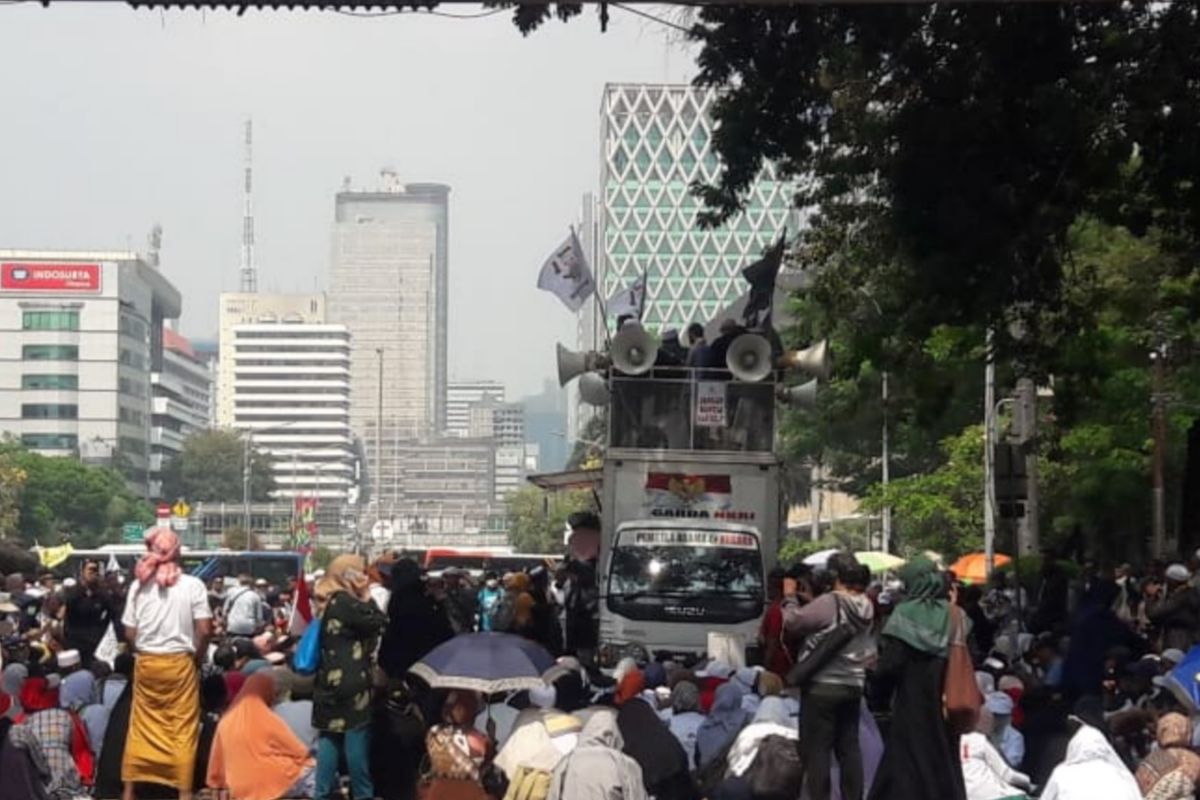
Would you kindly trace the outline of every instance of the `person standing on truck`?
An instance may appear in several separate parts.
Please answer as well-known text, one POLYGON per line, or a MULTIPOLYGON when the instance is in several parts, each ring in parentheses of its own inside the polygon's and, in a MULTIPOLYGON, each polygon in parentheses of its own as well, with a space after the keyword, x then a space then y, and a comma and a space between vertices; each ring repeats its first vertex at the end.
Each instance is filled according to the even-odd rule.
POLYGON ((867 664, 876 654, 872 633, 873 607, 865 592, 870 574, 850 553, 838 553, 829 559, 827 569, 833 580, 833 590, 816 597, 803 595, 795 580, 785 580, 783 610, 785 637, 802 644, 788 680, 802 689, 802 707, 800 739, 806 786, 810 800, 827 800, 831 797, 830 754, 838 756, 841 796, 847 800, 862 800, 864 788, 863 764, 859 742, 859 719, 867 664))

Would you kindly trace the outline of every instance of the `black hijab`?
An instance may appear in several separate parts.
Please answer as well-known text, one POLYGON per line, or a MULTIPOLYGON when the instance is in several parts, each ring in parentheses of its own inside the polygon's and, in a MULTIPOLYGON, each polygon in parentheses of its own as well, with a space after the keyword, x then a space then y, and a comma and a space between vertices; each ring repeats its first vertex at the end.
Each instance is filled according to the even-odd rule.
POLYGON ((388 607, 388 623, 383 636, 379 657, 380 664, 390 678, 402 678, 412 666, 439 644, 453 637, 453 631, 446 617, 426 594, 421 582, 420 569, 414 561, 403 559, 394 564, 391 575, 391 594, 388 607))
POLYGON ((648 794, 659 800, 699 800, 700 794, 690 775, 687 757, 679 741, 662 721, 648 703, 638 697, 624 703, 618 711, 617 722, 624 744, 624 752, 638 763, 642 771, 644 784, 648 794))

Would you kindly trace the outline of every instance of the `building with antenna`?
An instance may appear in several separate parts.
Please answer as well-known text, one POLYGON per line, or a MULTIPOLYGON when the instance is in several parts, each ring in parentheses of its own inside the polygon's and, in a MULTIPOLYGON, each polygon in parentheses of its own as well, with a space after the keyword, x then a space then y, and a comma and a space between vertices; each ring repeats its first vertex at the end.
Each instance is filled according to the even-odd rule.
POLYGON ((0 432, 14 435, 26 448, 51 456, 68 456, 121 469, 133 491, 147 497, 150 489, 152 407, 151 374, 163 369, 163 321, 178 318, 181 311, 181 295, 157 268, 157 249, 151 256, 123 251, 0 250, 0 432))

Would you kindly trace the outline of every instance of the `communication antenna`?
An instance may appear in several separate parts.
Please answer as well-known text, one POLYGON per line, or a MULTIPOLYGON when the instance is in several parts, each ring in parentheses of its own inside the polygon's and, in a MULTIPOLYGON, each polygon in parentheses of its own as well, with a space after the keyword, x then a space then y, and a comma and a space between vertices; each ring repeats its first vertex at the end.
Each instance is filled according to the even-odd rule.
POLYGON ((245 122, 244 131, 244 211, 240 271, 240 292, 245 293, 257 293, 257 275, 254 257, 254 226, 252 196, 252 120, 248 118, 245 122))

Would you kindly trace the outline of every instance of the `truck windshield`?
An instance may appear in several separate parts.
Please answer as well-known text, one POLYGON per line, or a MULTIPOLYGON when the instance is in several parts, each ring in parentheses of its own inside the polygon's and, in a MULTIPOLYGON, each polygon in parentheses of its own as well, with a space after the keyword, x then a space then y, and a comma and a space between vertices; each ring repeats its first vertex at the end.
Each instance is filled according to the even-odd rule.
POLYGON ((701 598, 705 596, 726 597, 761 598, 763 592, 762 559, 757 537, 749 533, 710 531, 688 531, 671 529, 622 531, 613 552, 608 591, 610 595, 627 599, 649 596, 701 598))

